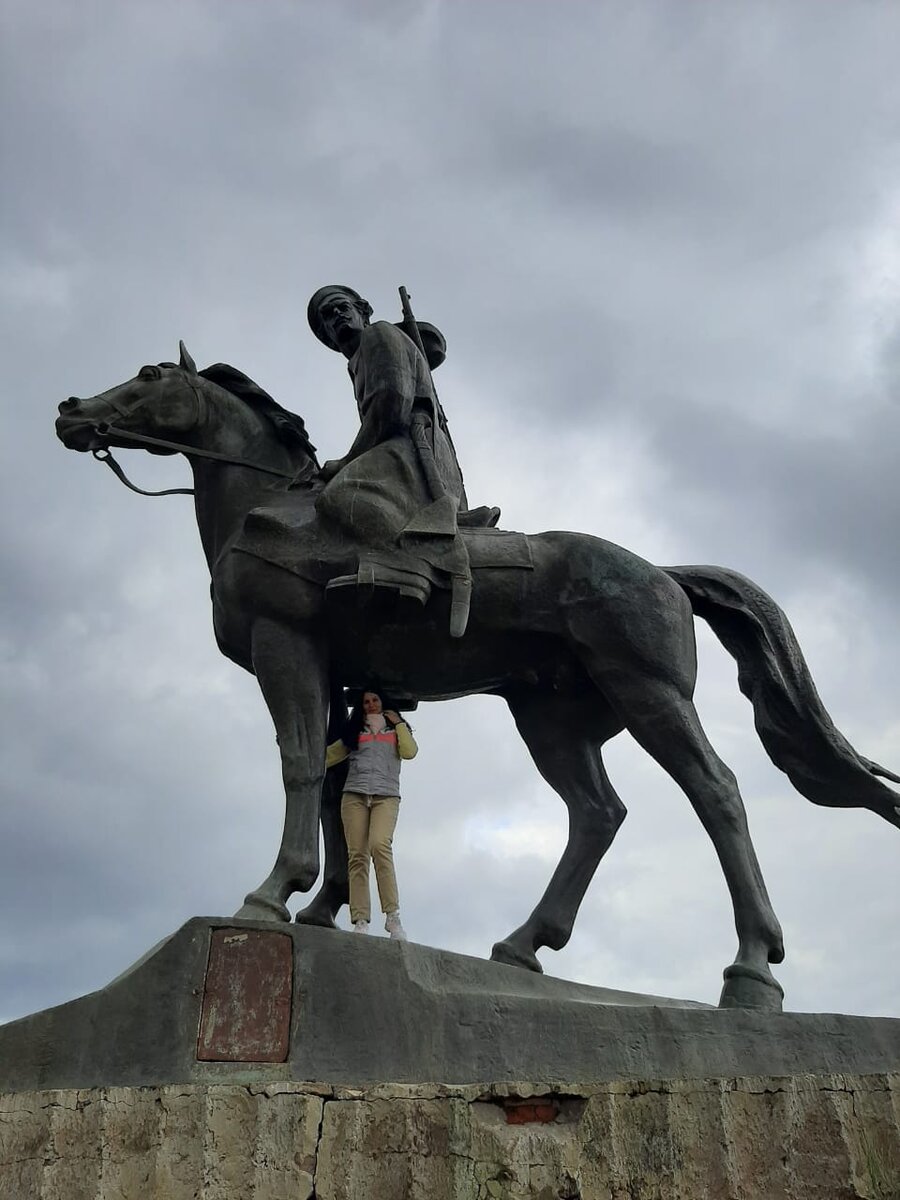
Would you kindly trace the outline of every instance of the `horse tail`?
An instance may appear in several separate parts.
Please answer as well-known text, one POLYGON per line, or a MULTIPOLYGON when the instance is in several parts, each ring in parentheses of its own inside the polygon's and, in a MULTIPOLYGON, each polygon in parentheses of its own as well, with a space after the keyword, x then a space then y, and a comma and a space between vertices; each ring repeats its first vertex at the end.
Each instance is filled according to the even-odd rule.
POLYGON ((746 577, 724 568, 707 566, 662 568, 685 592, 696 615, 704 619, 737 662, 739 690, 751 701, 757 731, 767 754, 800 793, 815 804, 836 807, 865 807, 900 827, 900 794, 881 782, 878 777, 900 783, 899 776, 860 755, 835 726, 819 696, 795 634, 784 612, 764 591, 746 577))

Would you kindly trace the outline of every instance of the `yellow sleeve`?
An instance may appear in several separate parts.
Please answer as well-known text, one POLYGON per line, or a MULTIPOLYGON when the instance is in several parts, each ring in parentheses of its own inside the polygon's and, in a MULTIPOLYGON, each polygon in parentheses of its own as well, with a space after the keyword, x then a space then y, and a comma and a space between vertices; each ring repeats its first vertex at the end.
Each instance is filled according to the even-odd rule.
POLYGON ((326 748, 326 769, 331 767, 345 760, 350 753, 342 740, 337 740, 326 748))
POLYGON ((395 725, 395 731, 397 738, 397 748, 399 757, 403 760, 410 760, 414 758, 418 752, 418 748, 411 731, 409 727, 404 721, 395 725))

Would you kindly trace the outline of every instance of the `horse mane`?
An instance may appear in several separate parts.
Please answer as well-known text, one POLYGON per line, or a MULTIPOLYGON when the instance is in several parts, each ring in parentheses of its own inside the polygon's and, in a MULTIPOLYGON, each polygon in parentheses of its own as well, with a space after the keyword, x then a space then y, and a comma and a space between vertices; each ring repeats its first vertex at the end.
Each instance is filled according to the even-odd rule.
POLYGON ((241 371, 225 363, 215 363, 198 372, 200 376, 221 387, 265 415, 272 424, 279 439, 288 446, 299 447, 307 453, 317 467, 316 449, 306 431, 303 419, 280 405, 261 387, 241 371))

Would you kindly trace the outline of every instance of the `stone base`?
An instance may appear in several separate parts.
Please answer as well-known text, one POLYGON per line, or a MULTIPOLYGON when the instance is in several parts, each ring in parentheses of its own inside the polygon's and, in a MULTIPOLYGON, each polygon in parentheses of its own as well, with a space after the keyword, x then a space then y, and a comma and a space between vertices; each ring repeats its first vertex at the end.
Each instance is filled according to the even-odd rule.
POLYGON ((782 1014, 708 1006, 569 983, 513 967, 421 946, 315 928, 230 919, 194 918, 106 988, 71 1002, 0 1027, 0 1093, 79 1088, 154 1087, 172 1084, 257 1083, 318 1081, 331 1086, 369 1086, 383 1082, 488 1086, 499 1080, 525 1079, 553 1086, 639 1079, 725 1079, 738 1076, 867 1075, 900 1071, 900 1020, 821 1014, 782 1014))
POLYGON ((0 1200, 531 1200, 900 1200, 900 1020, 726 1009, 575 984, 432 948, 305 927, 197 917, 101 991, 0 1027, 0 1200))
POLYGON ((623 1081, 596 1085, 384 1086, 356 1090, 286 1083, 61 1090, 0 1096, 0 1200, 854 1200, 896 1200, 900 1192, 900 1075, 787 1077, 660 1082, 623 1081))

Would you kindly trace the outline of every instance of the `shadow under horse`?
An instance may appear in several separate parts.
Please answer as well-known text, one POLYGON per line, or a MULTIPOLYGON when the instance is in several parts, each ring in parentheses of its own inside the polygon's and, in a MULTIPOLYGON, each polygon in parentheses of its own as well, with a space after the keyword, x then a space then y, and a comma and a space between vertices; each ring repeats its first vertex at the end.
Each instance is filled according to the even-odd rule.
POLYGON ((219 646, 229 658, 256 676, 276 728, 287 803, 283 835, 273 869, 235 914, 240 917, 289 920, 286 903, 294 892, 311 890, 319 875, 319 816, 327 855, 322 887, 296 920, 329 925, 346 898, 346 857, 339 820, 339 779, 324 782, 326 738, 336 736, 345 712, 338 684, 359 687, 374 679, 391 695, 437 701, 481 692, 503 697, 540 773, 567 805, 570 820, 567 844, 543 895, 523 923, 494 945, 492 959, 540 971, 537 950, 565 946, 588 885, 627 813, 604 768, 603 745, 626 729, 683 789, 713 843, 731 895, 738 941, 736 960, 726 968, 721 1005, 780 1010, 783 992, 768 966, 784 959, 782 933, 765 888, 735 777, 709 744, 692 701, 697 669, 693 615, 704 618, 738 663, 738 685, 753 705, 756 728, 767 753, 800 793, 818 805, 866 808, 900 828, 900 795, 878 777, 900 783, 900 777, 859 755, 836 728, 821 702, 787 618, 770 597, 747 578, 717 566, 659 568, 613 543, 581 533, 551 532, 528 536, 488 530, 468 533, 474 575, 470 622, 463 639, 448 637, 449 593, 436 591, 426 607, 325 601, 327 581, 354 569, 360 550, 316 521, 317 463, 302 421, 262 393, 240 394, 221 365, 199 372, 182 344, 181 362, 144 366, 135 378, 90 399, 71 398, 59 405, 58 435, 67 447, 104 457, 112 446, 186 455, 193 471, 196 518, 211 577, 214 626, 219 646))

